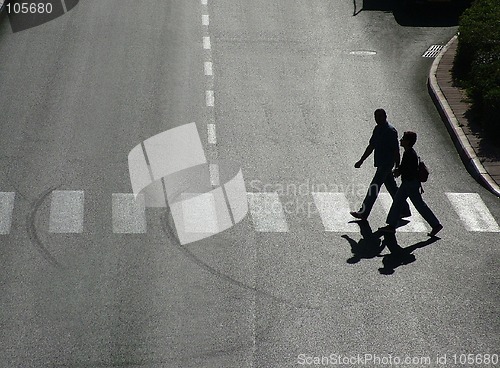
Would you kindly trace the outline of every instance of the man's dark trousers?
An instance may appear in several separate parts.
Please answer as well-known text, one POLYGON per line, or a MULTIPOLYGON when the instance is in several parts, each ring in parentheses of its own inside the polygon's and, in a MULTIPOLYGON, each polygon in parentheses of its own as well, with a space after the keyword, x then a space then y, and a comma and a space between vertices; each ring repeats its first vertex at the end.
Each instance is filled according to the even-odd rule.
MULTIPOLYGON (((360 211, 364 217, 368 217, 377 198, 381 187, 384 184, 387 190, 393 199, 397 193, 398 187, 392 173, 393 164, 389 165, 379 166, 376 168, 376 172, 371 182, 361 208, 360 211)), ((409 206, 406 201, 402 207, 402 214, 409 214, 410 210, 409 206)))

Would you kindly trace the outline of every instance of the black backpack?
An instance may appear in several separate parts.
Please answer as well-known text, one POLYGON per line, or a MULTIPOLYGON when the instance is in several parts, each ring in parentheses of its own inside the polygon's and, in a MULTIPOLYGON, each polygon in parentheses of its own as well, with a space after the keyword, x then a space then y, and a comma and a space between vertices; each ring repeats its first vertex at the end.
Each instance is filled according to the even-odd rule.
MULTIPOLYGON (((420 182, 421 183, 427 181, 429 176, 429 171, 427 167, 423 161, 422 162, 419 156, 418 158, 418 166, 417 171, 418 175, 418 179, 420 182)), ((423 193, 424 193, 424 191, 422 185, 420 184, 420 192, 423 193)))

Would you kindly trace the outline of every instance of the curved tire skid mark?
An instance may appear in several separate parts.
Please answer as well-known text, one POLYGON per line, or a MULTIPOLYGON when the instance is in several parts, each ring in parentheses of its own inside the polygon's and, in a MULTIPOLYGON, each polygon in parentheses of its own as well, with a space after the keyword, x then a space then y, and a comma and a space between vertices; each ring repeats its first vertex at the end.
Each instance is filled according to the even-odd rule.
MULTIPOLYGON (((24 200, 28 201, 30 200, 29 196, 19 189, 18 185, 12 179, 10 175, 4 166, 5 165, 1 165, 0 167, 0 171, 3 175, 2 174, 2 179, 11 187, 15 190, 16 195, 24 200)), ((1 158, 0 156, 0 161, 5 158, 10 159, 12 158, 16 160, 20 159, 16 156, 2 156, 1 158)), ((1 3, 2 0, 0 0, 1 3)))
POLYGON ((175 234, 171 225, 168 220, 168 216, 170 212, 167 206, 167 210, 163 216, 162 222, 162 228, 165 233, 181 251, 190 260, 213 275, 226 281, 229 283, 246 290, 248 290, 271 299, 280 304, 287 304, 299 309, 320 310, 320 306, 315 306, 308 304, 294 303, 293 301, 280 297, 246 284, 227 275, 214 268, 199 258, 185 246, 181 245, 175 234))
MULTIPOLYGON (((226 282, 254 293, 266 297, 272 301, 289 308, 306 309, 310 311, 318 311, 320 307, 303 304, 297 304, 283 298, 275 296, 265 291, 260 290, 235 279, 215 269, 200 259, 188 249, 180 243, 174 231, 172 226, 168 220, 169 214, 169 206, 166 211, 162 216, 162 229, 167 236, 188 259, 213 275, 226 281, 226 282)), ((180 358, 180 362, 186 362, 195 359, 201 359, 209 357, 213 358, 220 356, 224 356, 229 353, 244 350, 250 348, 252 344, 244 343, 240 343, 226 349, 218 349, 204 352, 184 358, 180 358)), ((276 327, 278 320, 271 318, 271 321, 255 335, 253 345, 257 341, 262 342, 267 341, 271 330, 276 327)))
POLYGON ((36 216, 40 207, 48 196, 56 189, 61 185, 52 187, 45 191, 41 195, 33 204, 27 218, 27 231, 30 239, 32 243, 39 252, 42 257, 49 263, 57 269, 63 270, 66 268, 61 264, 60 264, 43 243, 39 237, 35 222, 36 220, 36 216))

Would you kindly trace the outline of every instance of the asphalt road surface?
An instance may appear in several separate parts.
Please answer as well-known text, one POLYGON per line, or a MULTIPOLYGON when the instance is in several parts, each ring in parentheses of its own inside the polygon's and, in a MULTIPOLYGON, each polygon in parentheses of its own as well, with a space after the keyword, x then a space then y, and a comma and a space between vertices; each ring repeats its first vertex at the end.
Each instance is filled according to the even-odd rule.
POLYGON ((474 181, 466 171, 427 92, 426 77, 433 59, 421 57, 430 45, 444 45, 457 31, 456 22, 435 12, 402 12, 376 2, 368 9, 350 0, 217 0, 83 0, 68 13, 42 25, 14 33, 5 14, 0 21, 0 367, 283 367, 333 365, 393 366, 400 361, 414 367, 457 366, 472 353, 475 366, 494 358, 500 345, 499 294, 500 208, 498 199, 474 181), (130 150, 151 136, 195 121, 209 160, 231 159, 242 168, 250 208, 245 219, 228 230, 186 245, 178 241, 168 208, 134 208, 127 158, 130 150), (373 111, 382 106, 400 133, 410 129, 419 133, 416 149, 432 171, 423 196, 445 227, 438 239, 427 238, 428 225, 416 215, 396 235, 398 244, 413 251, 405 262, 395 259, 372 232, 384 224, 391 198, 382 193, 367 224, 353 223, 348 211, 359 207, 374 171, 371 158, 359 169, 354 168, 374 128, 373 111))

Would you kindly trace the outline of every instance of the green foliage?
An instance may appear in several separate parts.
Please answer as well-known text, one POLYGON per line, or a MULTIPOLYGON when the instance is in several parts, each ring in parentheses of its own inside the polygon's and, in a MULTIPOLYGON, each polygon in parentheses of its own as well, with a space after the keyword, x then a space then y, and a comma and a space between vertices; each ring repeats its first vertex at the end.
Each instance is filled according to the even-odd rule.
POLYGON ((466 89, 476 109, 480 113, 482 122, 485 129, 494 134, 500 134, 500 0, 475 0, 472 6, 464 12, 460 19, 459 28, 458 46, 452 71, 456 83, 466 89))

